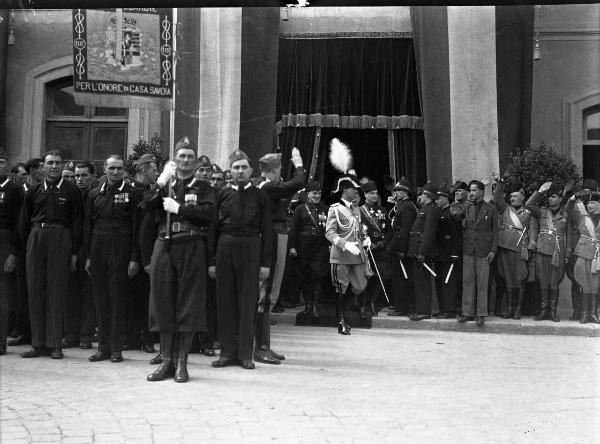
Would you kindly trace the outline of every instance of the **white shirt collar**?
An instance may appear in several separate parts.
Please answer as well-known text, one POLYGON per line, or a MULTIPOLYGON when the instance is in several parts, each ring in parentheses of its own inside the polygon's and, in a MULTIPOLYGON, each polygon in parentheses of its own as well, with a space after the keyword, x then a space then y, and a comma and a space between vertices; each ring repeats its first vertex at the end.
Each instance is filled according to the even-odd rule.
MULTIPOLYGON (((246 190, 252 186, 251 182, 249 182, 244 186, 244 190, 246 190)), ((238 185, 233 185, 232 183, 231 188, 234 189, 236 191, 238 191, 239 187, 238 185)))
MULTIPOLYGON (((61 178, 56 187, 57 189, 61 189, 60 188, 63 182, 63 178, 61 178)), ((48 184, 45 178, 44 181, 44 190, 46 191, 48 188, 48 184)))

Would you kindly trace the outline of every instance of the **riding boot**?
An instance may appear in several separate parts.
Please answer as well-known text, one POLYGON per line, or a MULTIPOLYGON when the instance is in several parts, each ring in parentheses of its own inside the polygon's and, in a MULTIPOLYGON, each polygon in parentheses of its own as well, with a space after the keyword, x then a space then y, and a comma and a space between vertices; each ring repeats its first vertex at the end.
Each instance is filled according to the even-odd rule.
POLYGON ((550 312, 550 308, 549 291, 546 287, 546 289, 540 289, 541 297, 541 309, 538 315, 534 316, 534 321, 540 321, 548 318, 550 312))
POLYGON ((312 297, 313 303, 312 310, 312 314, 316 321, 318 319, 320 315, 319 310, 319 305, 321 290, 321 282, 319 281, 314 287, 312 297))
POLYGON ((572 284, 571 287, 572 304, 573 308, 573 314, 569 317, 569 321, 570 320, 576 321, 581 319, 582 313, 582 294, 581 289, 577 284, 572 284))
POLYGON ((187 369, 187 363, 190 346, 192 341, 193 333, 181 332, 177 334, 178 349, 176 361, 176 368, 174 378, 175 382, 184 383, 188 381, 189 377, 187 369))
POLYGON ((590 297, 590 307, 591 305, 590 314, 590 318, 591 322, 595 323, 600 324, 600 320, 597 313, 598 313, 599 296, 596 292, 596 294, 591 294, 590 297))
POLYGON ((504 295, 505 293, 507 300, 507 310, 502 316, 503 319, 507 319, 512 317, 513 315, 514 310, 515 294, 516 289, 505 289, 504 295))
POLYGON ((580 321, 583 324, 592 322, 590 314, 592 307, 591 308, 592 303, 591 302, 592 294, 588 293, 583 293, 581 303, 582 311, 580 321))
POLYGON ((160 332, 160 341, 162 361, 154 372, 147 376, 147 381, 161 381, 174 375, 173 354, 173 348, 175 336, 173 333, 167 332, 160 332))
POLYGON ((304 309, 300 314, 300 315, 305 316, 309 315, 311 310, 310 308, 311 304, 310 300, 307 298, 305 303, 305 307, 304 309))
POLYGON ((513 316, 513 319, 517 320, 521 319, 521 308, 523 300, 524 294, 524 288, 519 288, 514 291, 515 296, 516 300, 515 308, 513 316))
POLYGON ((350 328, 346 322, 344 314, 345 314, 345 309, 344 305, 343 300, 344 295, 341 290, 341 286, 338 286, 337 305, 337 309, 339 322, 338 323, 338 333, 344 335, 350 335, 350 328))
POLYGON ((270 348, 270 313, 265 313, 263 319, 263 324, 262 341, 261 348, 266 349, 268 355, 273 359, 279 361, 285 360, 285 356, 275 352, 270 348))
POLYGON ((558 316, 557 315, 557 309, 559 294, 559 290, 557 289, 551 289, 550 292, 550 302, 551 310, 550 319, 555 322, 559 322, 560 320, 558 316))

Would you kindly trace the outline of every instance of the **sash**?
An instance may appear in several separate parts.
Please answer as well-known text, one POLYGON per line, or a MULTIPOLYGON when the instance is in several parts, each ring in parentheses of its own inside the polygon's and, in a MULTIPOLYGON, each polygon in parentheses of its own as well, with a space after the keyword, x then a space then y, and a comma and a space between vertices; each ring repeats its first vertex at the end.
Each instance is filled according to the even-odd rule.
POLYGON ((596 247, 592 264, 591 269, 592 273, 597 273, 600 269, 600 262, 599 258, 600 252, 600 245, 599 245, 596 233, 596 229, 591 218, 587 212, 583 203, 578 201, 577 208, 580 213, 584 218, 584 221, 586 228, 594 242, 596 247))
POLYGON ((369 212, 365 207, 364 205, 360 207, 361 213, 365 215, 368 220, 371 224, 373 226, 381 233, 381 229, 376 220, 372 218, 372 217, 369 212))
MULTIPOLYGON (((317 222, 312 214, 308 205, 309 204, 305 204, 305 207, 311 220, 317 229, 319 226, 317 222)), ((337 211, 336 213, 336 219, 337 217, 337 211)), ((338 219, 338 225, 339 223, 339 217, 338 219)))
POLYGON ((560 247, 558 238, 553 220, 553 216, 551 210, 546 209, 546 214, 548 229, 553 233, 555 242, 555 246, 553 254, 551 263, 553 267, 559 268, 559 257, 560 247))
MULTIPOLYGON (((513 224, 515 228, 522 232, 517 243, 517 247, 521 241, 524 237, 526 231, 517 215, 515 210, 512 206, 508 206, 509 215, 513 224)), ((528 260, 528 255, 527 246, 524 242, 521 247, 521 259, 528 260)))

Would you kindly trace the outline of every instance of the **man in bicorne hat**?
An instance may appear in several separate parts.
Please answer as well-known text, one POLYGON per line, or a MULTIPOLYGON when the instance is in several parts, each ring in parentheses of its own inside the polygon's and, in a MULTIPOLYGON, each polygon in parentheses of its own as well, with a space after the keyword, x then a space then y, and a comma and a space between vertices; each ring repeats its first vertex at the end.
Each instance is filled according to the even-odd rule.
POLYGON ((393 301, 394 311, 388 313, 388 316, 407 316, 415 306, 411 306, 413 288, 412 281, 413 277, 409 272, 407 265, 406 256, 408 249, 411 229, 417 213, 417 209, 409 195, 411 188, 410 182, 404 176, 393 186, 393 197, 395 200, 395 205, 390 213, 392 221, 393 236, 388 246, 391 254, 392 266, 393 301))
POLYGON ((368 258, 364 248, 369 247, 371 242, 364 230, 361 220, 361 214, 359 208, 353 203, 357 197, 360 186, 352 177, 345 175, 337 179, 333 194, 340 194, 339 201, 331 205, 328 213, 326 225, 326 237, 332 245, 330 255, 332 282, 337 291, 338 303, 338 333, 345 335, 350 335, 350 327, 344 316, 345 309, 344 296, 350 283, 352 287, 352 293, 357 296, 363 292, 367 285, 366 267, 368 266, 368 258))

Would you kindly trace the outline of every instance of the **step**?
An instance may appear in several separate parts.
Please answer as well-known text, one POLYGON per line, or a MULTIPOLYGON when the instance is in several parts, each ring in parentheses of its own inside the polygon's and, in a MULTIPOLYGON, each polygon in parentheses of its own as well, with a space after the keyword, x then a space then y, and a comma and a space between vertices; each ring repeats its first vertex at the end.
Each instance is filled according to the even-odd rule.
MULTIPOLYGON (((346 317, 352 328, 370 328, 418 330, 433 330, 467 332, 510 334, 600 337, 600 324, 582 324, 577 321, 560 320, 560 322, 544 321, 535 321, 530 317, 524 317, 520 320, 504 319, 497 317, 487 317, 484 326, 478 327, 474 322, 460 323, 455 319, 439 319, 435 318, 419 321, 412 321, 405 317, 393 317, 387 316, 388 310, 384 309, 375 317, 370 317, 366 320, 358 320, 357 314, 351 313, 346 317)), ((303 310, 303 306, 298 308, 287 309, 282 313, 271 313, 271 319, 279 323, 296 325, 296 315, 303 310)), ((331 319, 331 307, 325 306, 323 310, 325 314, 324 318, 318 325, 335 326, 335 321, 331 319)))

